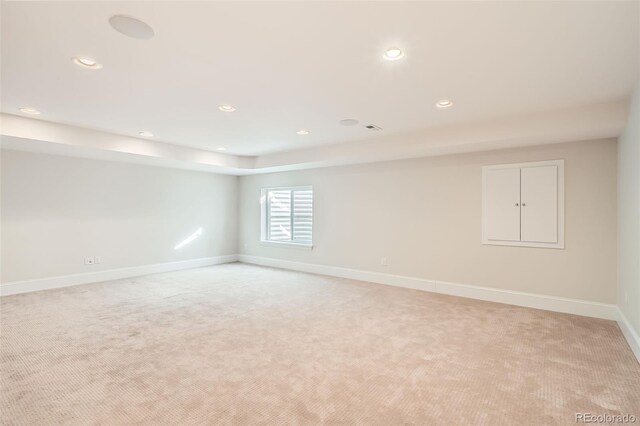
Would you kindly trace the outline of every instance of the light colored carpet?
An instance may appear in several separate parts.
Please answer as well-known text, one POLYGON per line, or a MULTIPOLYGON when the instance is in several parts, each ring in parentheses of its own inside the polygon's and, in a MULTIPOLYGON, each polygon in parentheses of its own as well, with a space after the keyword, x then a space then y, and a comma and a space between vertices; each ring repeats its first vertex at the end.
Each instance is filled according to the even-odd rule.
POLYGON ((640 367, 614 322, 434 294, 367 283, 240 264, 229 264, 1 298, 1 393, 2 425, 85 425, 180 424, 253 425, 260 424, 393 425, 408 424, 575 424, 574 412, 640 414, 640 367))

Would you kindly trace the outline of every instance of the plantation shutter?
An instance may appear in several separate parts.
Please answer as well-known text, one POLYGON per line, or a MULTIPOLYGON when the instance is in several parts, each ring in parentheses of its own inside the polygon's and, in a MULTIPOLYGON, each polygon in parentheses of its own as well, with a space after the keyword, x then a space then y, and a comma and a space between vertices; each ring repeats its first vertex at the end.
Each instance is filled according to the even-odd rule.
POLYGON ((292 240, 297 242, 310 243, 312 242, 312 226, 313 216, 312 217, 313 198, 312 189, 307 189, 303 190, 293 190, 293 236, 292 240))
POLYGON ((267 206, 267 222, 268 240, 273 241, 287 241, 305 244, 312 244, 313 198, 313 193, 311 187, 300 187, 300 189, 293 188, 289 189, 269 189, 267 192, 268 201, 267 206))
POLYGON ((291 240, 291 190, 270 190, 268 194, 269 199, 268 224, 269 240, 276 241, 287 241, 291 240))

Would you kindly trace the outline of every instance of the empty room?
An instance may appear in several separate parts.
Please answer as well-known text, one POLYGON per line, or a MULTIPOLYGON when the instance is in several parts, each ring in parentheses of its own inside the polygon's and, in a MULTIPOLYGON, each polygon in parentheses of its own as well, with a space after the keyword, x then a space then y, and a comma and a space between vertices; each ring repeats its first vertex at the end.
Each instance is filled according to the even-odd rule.
POLYGON ((640 424, 640 1, 385 1, 231 1, 227 2, 5 1, 1 2, 0 125, 0 426, 56 425, 519 425, 640 424))

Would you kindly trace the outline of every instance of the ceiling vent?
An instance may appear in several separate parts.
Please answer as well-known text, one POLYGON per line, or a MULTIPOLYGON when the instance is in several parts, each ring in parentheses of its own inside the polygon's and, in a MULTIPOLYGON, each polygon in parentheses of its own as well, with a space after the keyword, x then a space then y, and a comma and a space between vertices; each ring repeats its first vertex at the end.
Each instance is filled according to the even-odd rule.
POLYGON ((368 130, 378 131, 382 130, 382 128, 376 125, 370 124, 369 125, 365 125, 365 128, 370 129, 368 130))

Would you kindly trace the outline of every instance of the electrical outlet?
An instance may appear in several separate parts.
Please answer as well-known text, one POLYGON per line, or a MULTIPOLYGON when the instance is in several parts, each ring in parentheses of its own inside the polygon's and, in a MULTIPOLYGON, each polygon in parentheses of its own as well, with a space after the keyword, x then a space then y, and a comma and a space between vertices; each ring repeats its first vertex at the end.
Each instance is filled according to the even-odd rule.
POLYGON ((95 263, 95 259, 92 257, 86 257, 85 260, 85 265, 93 265, 95 263))
POLYGON ((95 256, 94 259, 94 264, 100 264, 102 261, 101 256, 95 256))
POLYGON ((382 257, 380 260, 380 264, 383 266, 387 266, 387 259, 386 257, 382 257))

